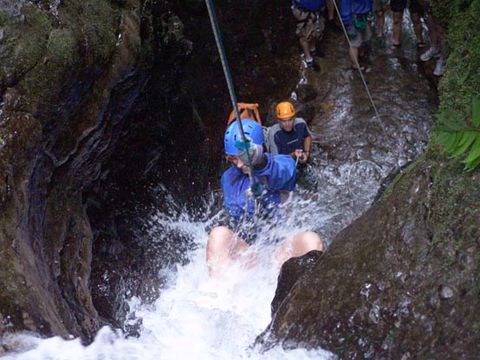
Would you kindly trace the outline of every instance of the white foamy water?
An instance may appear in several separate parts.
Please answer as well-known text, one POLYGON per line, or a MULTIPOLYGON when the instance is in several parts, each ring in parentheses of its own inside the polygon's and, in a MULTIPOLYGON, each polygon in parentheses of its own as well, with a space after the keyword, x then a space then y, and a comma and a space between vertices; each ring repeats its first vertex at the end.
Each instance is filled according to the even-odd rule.
MULTIPOLYGON (((188 263, 168 272, 167 282, 157 300, 151 304, 143 304, 136 297, 130 300, 133 321, 141 320, 140 336, 128 337, 120 331, 105 327, 99 331, 93 343, 88 346, 81 345, 79 339, 65 340, 58 337, 43 339, 30 335, 16 335, 3 342, 24 349, 22 353, 6 355, 5 359, 26 359, 30 360, 49 359, 81 360, 92 359, 251 359, 333 359, 333 355, 320 349, 309 351, 302 349, 285 351, 279 346, 263 353, 252 347, 256 337, 266 328, 270 321, 270 305, 275 292, 278 269, 273 262, 274 245, 266 245, 267 240, 286 236, 300 230, 311 229, 320 219, 317 212, 314 220, 310 215, 315 209, 314 202, 296 198, 286 209, 288 215, 282 223, 266 226, 266 230, 251 249, 256 255, 256 264, 249 268, 241 264, 236 264, 219 280, 209 278, 205 257, 208 234, 206 228, 216 218, 207 214, 207 221, 193 221, 184 211, 168 215, 160 213, 155 215, 150 222, 150 233, 154 236, 177 232, 192 238, 195 245, 188 257, 188 263)), ((152 241, 165 241, 166 239, 152 239, 152 241)))

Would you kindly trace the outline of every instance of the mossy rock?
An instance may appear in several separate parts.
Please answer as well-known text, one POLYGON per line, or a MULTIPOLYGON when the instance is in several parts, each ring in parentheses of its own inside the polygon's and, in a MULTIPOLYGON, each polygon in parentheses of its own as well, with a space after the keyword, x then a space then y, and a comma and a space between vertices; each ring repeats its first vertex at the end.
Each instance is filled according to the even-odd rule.
MULTIPOLYGON (((448 59, 447 71, 441 80, 439 85, 440 99, 440 109, 448 109, 457 112, 460 119, 464 121, 470 118, 471 104, 471 95, 480 93, 480 0, 473 0, 468 6, 462 7, 458 5, 459 1, 452 2, 449 6, 450 11, 453 15, 448 28, 448 45, 450 52, 448 59)), ((462 1, 464 5, 468 2, 462 1)))
POLYGON ((50 20, 46 14, 34 6, 26 6, 21 10, 26 19, 22 23, 18 23, 9 18, 3 17, 4 25, 4 38, 1 43, 0 60, 3 66, 0 69, 0 84, 4 87, 10 86, 15 83, 39 62, 45 51, 47 41, 51 28, 50 20))

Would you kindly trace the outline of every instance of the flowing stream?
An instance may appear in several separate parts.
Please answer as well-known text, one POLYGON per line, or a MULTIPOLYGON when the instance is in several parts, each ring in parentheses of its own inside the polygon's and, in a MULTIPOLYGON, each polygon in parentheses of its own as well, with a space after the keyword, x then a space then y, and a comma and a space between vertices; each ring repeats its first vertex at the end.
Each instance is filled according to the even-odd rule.
POLYGON ((248 266, 236 264, 220 279, 211 279, 208 274, 205 258, 208 227, 221 215, 213 205, 215 198, 210 198, 195 217, 173 205, 168 213, 156 213, 148 222, 150 240, 153 246, 158 242, 166 242, 173 247, 180 236, 191 242, 191 250, 187 256, 187 265, 177 265, 162 272, 159 276, 165 284, 160 296, 151 304, 142 304, 138 298, 131 298, 129 321, 132 326, 139 326, 138 337, 125 335, 108 327, 101 329, 91 345, 83 346, 79 339, 65 340, 59 337, 43 339, 27 334, 13 336, 9 339, 4 339, 4 343, 16 344, 23 352, 19 354, 8 354, 5 359, 70 359, 261 359, 330 359, 333 355, 323 350, 308 351, 301 349, 286 351, 279 347, 264 353, 252 346, 257 335, 263 331, 270 321, 270 303, 275 292, 278 268, 272 260, 273 250, 272 239, 284 237, 304 229, 311 228, 318 219, 307 215, 319 206, 316 202, 296 196, 285 204, 284 208, 289 214, 286 221, 276 224, 265 224, 257 242, 251 250, 256 256, 255 264, 248 266))

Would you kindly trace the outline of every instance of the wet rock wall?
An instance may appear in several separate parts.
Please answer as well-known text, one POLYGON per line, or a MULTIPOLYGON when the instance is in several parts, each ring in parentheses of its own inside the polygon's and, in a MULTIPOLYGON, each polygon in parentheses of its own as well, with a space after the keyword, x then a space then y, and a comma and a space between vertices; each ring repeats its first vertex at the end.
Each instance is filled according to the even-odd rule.
POLYGON ((26 329, 49 335, 57 334, 65 336, 69 334, 90 338, 99 326, 98 316, 92 302, 89 288, 92 254, 92 230, 87 216, 84 192, 105 174, 104 163, 110 157, 119 136, 118 132, 145 80, 139 59, 147 58, 148 48, 144 47, 140 39, 141 3, 133 0, 120 4, 107 1, 4 1, 0 2, 1 48, 0 89, 2 100, 0 111, 0 197, 1 201, 0 236, 1 259, 0 264, 0 332, 26 329))

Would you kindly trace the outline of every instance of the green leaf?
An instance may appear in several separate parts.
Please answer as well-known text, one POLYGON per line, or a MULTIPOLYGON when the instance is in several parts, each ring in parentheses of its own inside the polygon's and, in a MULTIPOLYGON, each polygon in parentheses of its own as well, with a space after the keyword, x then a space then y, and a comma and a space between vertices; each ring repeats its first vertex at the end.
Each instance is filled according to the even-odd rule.
POLYGON ((451 135, 445 144, 445 151, 450 154, 454 152, 458 145, 459 141, 461 138, 461 133, 455 133, 451 135))
POLYGON ((451 155, 455 158, 460 156, 472 145, 479 135, 476 132, 472 131, 465 131, 462 135, 461 140, 460 140, 456 149, 451 155))
POLYGON ((433 139, 434 144, 439 144, 444 145, 448 140, 451 135, 450 133, 446 132, 437 132, 434 138, 433 139))
POLYGON ((460 85, 464 85, 467 80, 468 79, 470 75, 470 71, 467 71, 464 75, 460 77, 458 81, 460 85))
POLYGON ((464 169, 468 171, 472 171, 480 165, 480 156, 478 159, 473 162, 469 164, 466 164, 464 169))
POLYGON ((480 137, 479 135, 476 139, 475 143, 473 145, 471 150, 466 158, 463 162, 464 163, 469 167, 473 167, 472 166, 480 157, 480 137))
POLYGON ((453 132, 457 131, 450 128, 445 126, 437 126, 439 127, 434 127, 432 130, 437 133, 455 133, 453 132))
POLYGON ((480 95, 474 95, 472 101, 472 122, 474 127, 479 128, 480 128, 480 95))

